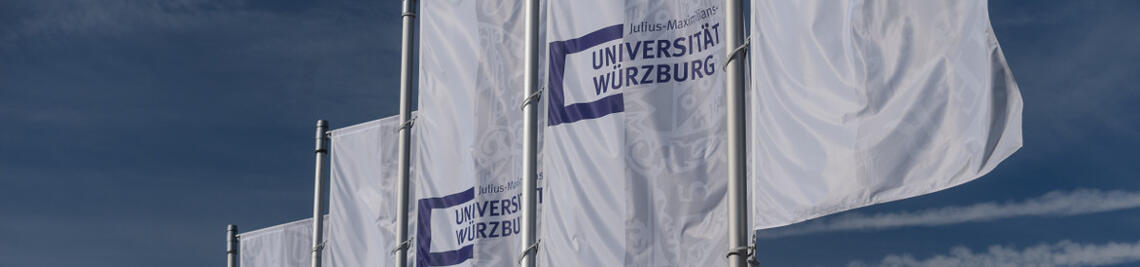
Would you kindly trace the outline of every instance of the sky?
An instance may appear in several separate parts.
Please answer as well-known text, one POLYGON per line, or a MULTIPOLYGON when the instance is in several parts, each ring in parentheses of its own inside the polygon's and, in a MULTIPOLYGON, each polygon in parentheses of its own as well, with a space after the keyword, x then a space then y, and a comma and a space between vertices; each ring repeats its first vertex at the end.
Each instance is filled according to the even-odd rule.
MULTIPOLYGON (((327 119, 337 128, 396 114, 398 101, 400 1, 378 0, 0 0, 0 258, 5 266, 218 266, 224 264, 225 224, 237 224, 243 232, 312 216, 313 128, 317 119, 327 119)), ((1024 97, 1024 147, 990 174, 974 182, 929 195, 846 212, 757 234, 757 259, 767 266, 967 265, 1057 263, 1118 266, 1140 265, 1140 102, 1140 12, 1140 1, 989 1, 993 26, 1024 97)))

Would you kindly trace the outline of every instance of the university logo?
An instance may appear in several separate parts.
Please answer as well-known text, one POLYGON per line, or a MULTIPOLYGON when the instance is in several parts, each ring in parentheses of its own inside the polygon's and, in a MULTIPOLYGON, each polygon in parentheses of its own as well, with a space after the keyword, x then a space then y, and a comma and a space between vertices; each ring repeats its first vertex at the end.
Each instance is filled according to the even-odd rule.
MULTIPOLYGON (((418 254, 417 266, 449 266, 463 263, 474 258, 479 252, 475 250, 475 244, 481 240, 499 243, 506 242, 515 243, 511 238, 521 233, 520 215, 521 211, 521 181, 512 181, 505 184, 486 184, 453 194, 435 198, 426 198, 418 200, 417 249, 418 254)), ((541 201, 541 189, 538 200, 541 201)))
POLYGON ((432 217, 434 211, 441 211, 445 212, 474 200, 475 196, 475 187, 462 192, 437 198, 425 198, 418 201, 418 213, 416 242, 417 244, 417 266, 423 267, 430 266, 446 266, 458 264, 470 259, 473 257, 473 244, 465 241, 466 245, 453 250, 434 252, 432 250, 432 217))
MULTIPOLYGON (((600 117, 625 111, 622 91, 635 87, 675 86, 714 77, 717 65, 714 54, 719 43, 719 23, 698 25, 693 22, 675 23, 644 23, 632 26, 630 36, 625 36, 623 24, 609 26, 587 34, 579 38, 549 43, 549 90, 548 125, 552 126, 600 117)), ((690 21, 695 21, 702 17, 695 14, 690 21)))
POLYGON ((618 24, 600 29, 585 35, 579 38, 562 41, 551 42, 549 46, 549 69, 548 90, 549 88, 548 126, 553 126, 564 123, 571 123, 581 120, 599 118, 609 114, 618 113, 624 111, 623 97, 621 93, 612 94, 589 102, 566 104, 565 86, 564 81, 567 64, 567 56, 582 52, 605 43, 623 38, 624 28, 622 24, 618 24))

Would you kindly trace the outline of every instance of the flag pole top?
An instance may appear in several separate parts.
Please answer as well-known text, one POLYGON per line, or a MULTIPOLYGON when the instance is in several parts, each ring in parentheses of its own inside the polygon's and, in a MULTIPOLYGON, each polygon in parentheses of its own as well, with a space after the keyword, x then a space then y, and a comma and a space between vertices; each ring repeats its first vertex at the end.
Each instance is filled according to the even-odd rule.
POLYGON ((402 11, 406 14, 410 13, 414 15, 414 6, 416 2, 416 0, 403 0, 402 11))
POLYGON ((238 267, 238 247, 239 243, 238 237, 237 230, 238 232, 237 226, 233 224, 228 224, 226 227, 226 249, 227 267, 238 267))

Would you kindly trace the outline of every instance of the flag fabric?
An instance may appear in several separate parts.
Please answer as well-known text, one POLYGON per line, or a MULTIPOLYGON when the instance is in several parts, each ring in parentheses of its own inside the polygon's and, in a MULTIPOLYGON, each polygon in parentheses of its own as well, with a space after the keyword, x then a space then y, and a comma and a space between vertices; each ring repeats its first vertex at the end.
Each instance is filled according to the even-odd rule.
MULTIPOLYGON (((255 230, 240 234, 238 240, 239 265, 243 267, 307 267, 311 265, 312 232, 313 224, 310 218, 255 230)), ((326 225, 326 234, 328 229, 326 225)))
POLYGON ((393 251, 401 241, 396 239, 398 206, 397 184, 398 130, 400 123, 398 116, 389 117, 331 131, 331 142, 329 210, 331 219, 325 224, 328 230, 324 247, 326 266, 337 267, 368 266, 395 266, 393 251))
POLYGON ((524 97, 524 0, 504 1, 422 1, 421 6, 419 80, 419 110, 414 127, 418 140, 415 144, 418 214, 417 218, 418 230, 415 234, 418 257, 415 266, 513 266, 521 252, 521 218, 522 114, 520 110, 524 97))
POLYGON ((751 73, 749 147, 751 209, 753 225, 758 229, 780 226, 859 207, 931 193, 968 182, 986 174, 1021 147, 1021 96, 991 28, 986 0, 888 1, 804 1, 756 0, 752 6, 751 73))
POLYGON ((724 263, 727 240, 725 198, 727 179, 723 65, 725 61, 723 1, 607 0, 549 0, 547 33, 548 47, 547 120, 544 136, 544 197, 538 261, 544 266, 701 266, 724 263))

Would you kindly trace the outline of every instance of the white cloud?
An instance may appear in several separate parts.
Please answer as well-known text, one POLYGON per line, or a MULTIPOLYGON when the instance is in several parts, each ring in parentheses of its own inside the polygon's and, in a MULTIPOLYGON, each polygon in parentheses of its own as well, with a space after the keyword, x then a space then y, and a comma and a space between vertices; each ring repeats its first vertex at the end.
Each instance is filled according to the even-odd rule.
POLYGON ((1134 243, 1080 244, 1066 240, 1053 244, 1040 244, 1022 249, 997 245, 990 246, 988 250, 975 252, 965 247, 956 247, 951 249, 948 254, 938 255, 923 259, 918 259, 909 254, 893 255, 886 256, 878 263, 851 262, 848 266, 1024 266, 1097 266, 1140 262, 1140 242, 1134 243))
POLYGON ((1026 216, 1068 216, 1135 208, 1140 207, 1140 192, 1104 191, 1089 189, 1079 189, 1071 192, 1055 191, 1039 197, 1017 202, 989 202, 965 206, 954 206, 918 211, 867 215, 856 213, 845 215, 832 219, 828 219, 759 232, 758 236, 762 238, 770 238, 824 232, 852 230, 873 230, 915 226, 934 226, 987 221, 1026 216))

